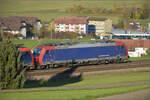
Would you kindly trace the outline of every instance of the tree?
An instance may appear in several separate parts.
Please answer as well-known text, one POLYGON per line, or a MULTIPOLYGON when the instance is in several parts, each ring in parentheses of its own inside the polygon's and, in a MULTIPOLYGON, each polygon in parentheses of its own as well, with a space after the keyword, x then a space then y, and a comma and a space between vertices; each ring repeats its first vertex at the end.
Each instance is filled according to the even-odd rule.
POLYGON ((150 8, 148 3, 146 3, 142 5, 143 17, 145 19, 149 17, 150 15, 150 8))
POLYGON ((55 29, 55 25, 54 20, 53 18, 50 22, 50 26, 49 24, 48 28, 49 33, 50 31, 51 39, 53 38, 53 34, 55 29))
POLYGON ((9 41, 5 41, 7 40, 0 42, 0 89, 16 88, 20 88, 23 87, 24 83, 24 75, 25 69, 23 65, 24 64, 20 62, 21 54, 16 47, 16 46, 9 41))
POLYGON ((129 10, 128 14, 129 18, 134 19, 135 18, 134 9, 135 8, 133 8, 129 10))
POLYGON ((33 35, 34 34, 36 37, 41 38, 42 36, 42 30, 43 32, 42 28, 43 26, 41 24, 35 23, 32 28, 33 29, 30 29, 33 35))
POLYGON ((147 55, 150 56, 150 46, 146 51, 147 55))
POLYGON ((119 4, 118 3, 114 3, 113 6, 113 13, 117 13, 118 12, 119 4))
POLYGON ((122 19, 121 18, 118 22, 117 27, 121 29, 125 28, 124 27, 124 20, 122 19))
POLYGON ((135 19, 140 19, 141 17, 141 11, 135 11, 135 19))

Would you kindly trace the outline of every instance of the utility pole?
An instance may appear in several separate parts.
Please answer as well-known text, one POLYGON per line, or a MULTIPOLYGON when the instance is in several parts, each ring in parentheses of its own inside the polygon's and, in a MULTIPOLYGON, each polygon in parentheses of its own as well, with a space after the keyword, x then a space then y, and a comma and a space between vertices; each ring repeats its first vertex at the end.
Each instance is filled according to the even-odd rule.
POLYGON ((52 28, 51 30, 51 41, 52 39, 52 28))

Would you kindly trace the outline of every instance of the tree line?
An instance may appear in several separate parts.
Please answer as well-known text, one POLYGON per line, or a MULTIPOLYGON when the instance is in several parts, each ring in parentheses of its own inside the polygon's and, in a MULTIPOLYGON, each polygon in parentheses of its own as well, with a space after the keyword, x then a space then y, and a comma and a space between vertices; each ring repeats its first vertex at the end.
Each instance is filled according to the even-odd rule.
POLYGON ((134 19, 146 19, 150 17, 150 8, 149 4, 143 4, 142 7, 138 8, 140 7, 133 7, 129 8, 125 7, 119 7, 119 6, 116 2, 115 4, 114 2, 113 7, 112 9, 107 9, 99 7, 92 8, 84 7, 85 6, 78 4, 80 5, 74 5, 71 7, 66 9, 65 12, 67 13, 71 13, 86 14, 109 14, 107 15, 112 14, 122 14, 123 16, 124 17, 134 19))

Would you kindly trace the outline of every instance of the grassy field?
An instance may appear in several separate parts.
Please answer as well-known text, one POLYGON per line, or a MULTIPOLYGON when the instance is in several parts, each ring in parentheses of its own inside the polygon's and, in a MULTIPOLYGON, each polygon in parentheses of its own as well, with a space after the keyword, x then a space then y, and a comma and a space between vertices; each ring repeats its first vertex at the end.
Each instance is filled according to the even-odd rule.
MULTIPOLYGON (((110 84, 114 84, 128 82, 145 81, 150 80, 150 72, 148 71, 146 72, 141 71, 137 72, 131 72, 123 73, 107 74, 102 75, 86 76, 81 76, 83 75, 79 76, 71 77, 71 75, 60 79, 53 79, 53 77, 49 79, 44 81, 40 80, 39 81, 37 80, 30 80, 30 81, 28 80, 25 84, 24 88, 31 88, 35 87, 33 88, 48 87, 64 87, 81 86, 92 86, 99 85, 110 84)), ((58 78, 61 75, 57 75, 58 78)))
POLYGON ((129 58, 130 61, 134 61, 143 60, 150 60, 150 56, 145 56, 141 57, 133 57, 129 58))
POLYGON ((119 6, 117 7, 141 7, 141 5, 148 2, 150 0, 1 0, 0 3, 0 17, 11 16, 35 16, 43 20, 45 20, 49 21, 50 19, 55 18, 59 16, 74 15, 85 16, 89 16, 106 17, 111 18, 113 21, 113 23, 117 21, 120 16, 112 15, 105 15, 99 14, 101 15, 95 14, 97 15, 89 14, 69 14, 64 12, 66 8, 67 8, 71 7, 76 4, 77 5, 79 4, 84 6, 85 7, 93 8, 98 7, 104 8, 107 9, 112 9, 115 3, 119 6))
POLYGON ((54 91, 56 90, 52 91, 43 91, 27 92, 21 92, 5 93, 0 93, 1 100, 94 100, 95 98, 107 96, 123 93, 136 91, 139 90, 146 88, 150 88, 150 86, 148 85, 136 85, 132 86, 120 87, 112 88, 96 89, 88 89, 72 90, 60 90, 54 91))
MULTIPOLYGON (((132 85, 116 87, 106 88, 101 88, 89 89, 87 88, 83 89, 79 89, 71 90, 73 89, 61 90, 48 90, 50 91, 44 90, 39 91, 23 92, 14 92, 0 93, 0 96, 1 100, 61 100, 94 100, 95 98, 107 96, 112 95, 129 92, 140 90, 146 88, 150 88, 150 85, 144 84, 142 85, 132 85)), ((106 84, 111 84, 127 82, 132 82, 149 80, 150 79, 149 72, 147 71, 140 71, 138 72, 119 73, 111 74, 109 74, 92 76, 88 76, 82 77, 82 81, 77 82, 73 83, 69 83, 70 79, 62 80, 57 81, 56 79, 54 83, 51 84, 56 84, 58 87, 58 82, 63 82, 67 84, 63 86, 92 86, 106 84)), ((32 83, 31 81, 30 86, 32 88, 38 84, 36 81, 36 83, 32 83)), ((50 84, 52 83, 47 83, 50 84)), ((42 83, 41 81, 40 83, 42 83)), ((42 87, 41 85, 40 87, 42 87)))

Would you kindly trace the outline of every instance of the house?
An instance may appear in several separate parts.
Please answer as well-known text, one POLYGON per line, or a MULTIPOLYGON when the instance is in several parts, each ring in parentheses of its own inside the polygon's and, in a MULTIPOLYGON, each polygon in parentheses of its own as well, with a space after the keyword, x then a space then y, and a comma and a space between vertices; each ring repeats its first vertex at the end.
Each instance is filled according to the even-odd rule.
POLYGON ((86 34, 88 33, 87 28, 88 24, 87 26, 87 18, 85 17, 71 16, 63 16, 65 17, 60 17, 56 18, 54 22, 55 24, 55 32, 75 32, 81 34, 81 33, 86 34))
POLYGON ((134 51, 128 51, 129 57, 141 57, 143 55, 147 55, 146 51, 147 49, 148 48, 140 47, 136 47, 134 51))
POLYGON ((111 31, 112 25, 112 21, 110 19, 104 18, 99 18, 92 17, 88 18, 88 33, 94 33, 98 36, 99 36, 103 33, 109 33, 111 31))
POLYGON ((0 26, 4 33, 12 33, 13 35, 17 34, 21 34, 22 37, 26 38, 31 32, 30 28, 31 28, 35 25, 36 25, 38 29, 42 26, 40 21, 39 19, 35 17, 31 17, 17 16, 11 16, 9 17, 5 17, 0 19, 0 26))
POLYGON ((98 36, 102 33, 109 33, 111 31, 112 25, 112 21, 110 19, 104 18, 98 18, 90 17, 74 16, 65 16, 63 17, 59 17, 55 19, 55 32, 75 32, 80 34, 83 33, 85 34, 92 33, 96 34, 98 36))
POLYGON ((142 32, 144 29, 139 22, 126 22, 125 24, 125 28, 128 30, 130 30, 142 32))

